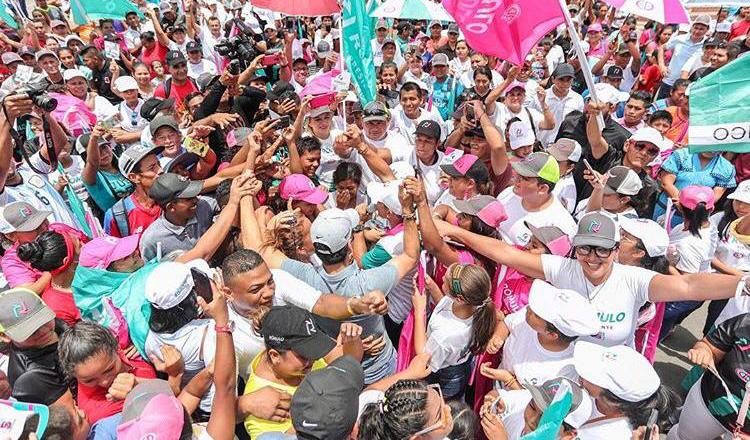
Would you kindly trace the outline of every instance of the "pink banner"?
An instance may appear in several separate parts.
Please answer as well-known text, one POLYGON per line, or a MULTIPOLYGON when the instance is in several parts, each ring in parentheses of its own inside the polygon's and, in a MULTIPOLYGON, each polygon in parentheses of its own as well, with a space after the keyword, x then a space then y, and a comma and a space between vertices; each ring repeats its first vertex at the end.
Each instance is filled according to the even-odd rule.
POLYGON ((536 44, 547 34, 565 21, 559 2, 555 0, 443 0, 442 4, 464 33, 466 40, 471 47, 484 54, 493 55, 517 65, 523 64, 525 57, 536 44))
POLYGON ((336 14, 341 12, 341 8, 339 7, 338 0, 253 0, 252 6, 267 9, 275 12, 279 12, 294 16, 319 16, 336 14))

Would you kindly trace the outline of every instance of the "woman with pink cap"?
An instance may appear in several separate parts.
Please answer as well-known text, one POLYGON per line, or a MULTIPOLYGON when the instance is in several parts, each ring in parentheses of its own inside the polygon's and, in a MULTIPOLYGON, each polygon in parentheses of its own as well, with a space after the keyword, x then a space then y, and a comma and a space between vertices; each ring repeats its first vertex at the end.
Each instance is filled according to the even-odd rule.
MULTIPOLYGON (((718 242, 718 235, 716 229, 709 221, 709 217, 714 208, 714 192, 710 187, 690 185, 680 191, 678 209, 685 221, 673 228, 669 234, 670 240, 670 245, 674 246, 679 256, 679 260, 674 266, 681 274, 711 272, 711 262, 714 256, 718 242)), ((667 303, 660 335, 660 340, 664 339, 676 325, 680 323, 703 304, 703 301, 679 301, 667 303)))

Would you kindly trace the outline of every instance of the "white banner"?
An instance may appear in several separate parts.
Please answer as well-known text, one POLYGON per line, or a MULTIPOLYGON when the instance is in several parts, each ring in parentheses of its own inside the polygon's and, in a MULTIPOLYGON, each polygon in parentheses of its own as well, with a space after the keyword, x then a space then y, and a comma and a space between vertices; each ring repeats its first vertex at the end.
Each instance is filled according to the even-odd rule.
POLYGON ((694 125, 689 126, 688 135, 690 144, 695 145, 710 145, 729 144, 746 143, 750 142, 750 122, 737 122, 735 123, 727 123, 715 125, 696 126, 694 125))

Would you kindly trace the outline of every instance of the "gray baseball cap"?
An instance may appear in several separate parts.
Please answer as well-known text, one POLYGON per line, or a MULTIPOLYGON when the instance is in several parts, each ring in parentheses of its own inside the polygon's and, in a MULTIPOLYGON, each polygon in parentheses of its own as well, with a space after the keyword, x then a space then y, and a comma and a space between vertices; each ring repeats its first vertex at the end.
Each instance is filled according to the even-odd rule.
POLYGON ((123 405, 121 424, 138 418, 152 398, 159 395, 175 396, 168 382, 160 379, 152 379, 141 382, 137 385, 128 393, 123 405))
POLYGON ((118 161, 118 167, 123 176, 128 176, 139 162, 145 157, 150 154, 160 154, 164 148, 150 143, 146 143, 142 144, 136 144, 130 147, 122 153, 118 161))
POLYGON ((592 212, 583 216, 578 224, 578 229, 573 241, 573 247, 588 245, 600 247, 608 249, 613 249, 619 241, 619 229, 612 218, 607 215, 597 212, 592 212))
POLYGON ((6 205, 2 212, 3 218, 13 230, 13 232, 28 232, 36 230, 52 213, 51 211, 40 211, 30 204, 22 201, 18 201, 6 205))
POLYGON ((333 254, 345 248, 351 239, 352 228, 359 223, 359 216, 354 209, 343 210, 336 208, 333 208, 322 211, 313 222, 311 226, 310 232, 313 244, 317 253, 327 255, 333 254))
POLYGON ((442 53, 436 53, 432 59, 432 66, 448 66, 449 62, 448 56, 446 54, 442 53))
POLYGON ((635 171, 625 166, 614 166, 607 173, 608 178, 604 190, 604 194, 618 194, 630 196, 636 196, 643 187, 642 181, 635 171))
POLYGON ((150 122, 149 127, 151 135, 154 136, 157 130, 162 127, 166 126, 171 128, 179 133, 179 125, 174 117, 162 115, 156 117, 150 122))
POLYGON ((164 173, 155 180, 149 191, 149 197, 161 206, 177 199, 187 199, 197 197, 203 188, 203 181, 192 181, 184 176, 173 173, 164 173))
POLYGON ((0 331, 16 342, 22 342, 26 340, 42 326, 55 319, 55 314, 33 291, 23 288, 13 288, 0 293, 0 331))

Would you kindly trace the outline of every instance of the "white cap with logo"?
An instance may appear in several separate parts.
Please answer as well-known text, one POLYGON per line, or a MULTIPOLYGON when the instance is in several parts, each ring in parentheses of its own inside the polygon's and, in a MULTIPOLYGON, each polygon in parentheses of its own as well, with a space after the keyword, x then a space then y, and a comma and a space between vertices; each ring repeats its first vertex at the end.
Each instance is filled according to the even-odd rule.
POLYGON ((557 288, 541 280, 534 280, 530 289, 528 305, 532 312, 552 325, 563 334, 570 337, 590 336, 600 333, 601 325, 594 307, 580 294, 572 290, 557 288))

